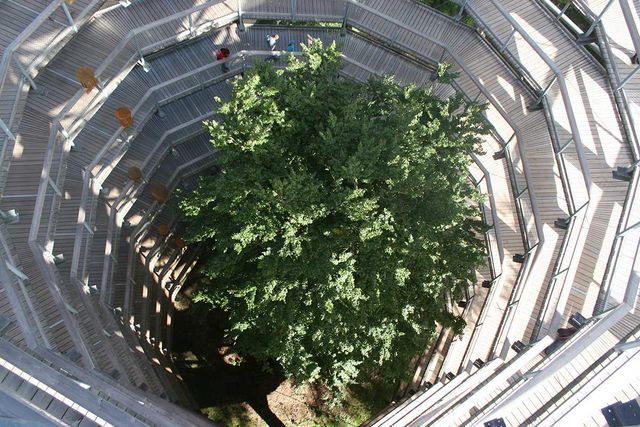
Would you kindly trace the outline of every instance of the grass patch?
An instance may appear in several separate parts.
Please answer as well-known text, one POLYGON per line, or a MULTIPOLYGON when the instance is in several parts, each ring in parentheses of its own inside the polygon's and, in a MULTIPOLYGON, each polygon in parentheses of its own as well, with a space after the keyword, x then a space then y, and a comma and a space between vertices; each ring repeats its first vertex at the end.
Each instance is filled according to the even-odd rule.
MULTIPOLYGON (((392 385, 372 384, 353 387, 348 393, 340 406, 330 406, 315 400, 318 396, 316 387, 309 385, 305 385, 297 387, 289 387, 285 383, 269 396, 269 406, 278 419, 288 426, 295 427, 356 427, 370 419, 388 405, 396 388, 392 385)), ((260 426, 267 425, 247 402, 241 402, 232 404, 201 408, 202 413, 211 420, 229 427, 260 426)))
POLYGON ((245 406, 241 404, 235 404, 219 407, 211 407, 203 409, 202 413, 213 422, 221 423, 228 427, 237 427, 256 426, 256 420, 245 406))
POLYGON ((323 386, 312 384, 297 385, 276 373, 267 373, 249 361, 239 366, 231 366, 222 362, 219 350, 225 346, 222 331, 226 324, 226 318, 221 312, 213 311, 205 304, 193 303, 187 311, 176 313, 174 335, 174 355, 176 367, 185 380, 192 395, 199 404, 203 414, 213 421, 230 427, 267 426, 263 420, 275 416, 288 426, 302 427, 329 426, 343 427, 358 426, 374 416, 392 400, 397 385, 372 382, 351 387, 346 393, 345 398, 338 407, 328 404, 330 394, 323 386))
MULTIPOLYGON (((419 2, 439 11, 440 12, 447 15, 451 17, 456 17, 460 12, 460 5, 459 5, 451 0, 419 0, 419 2)), ((463 14, 461 22, 472 27, 476 27, 476 25, 472 18, 467 14, 463 14)))
POLYGON ((285 26, 304 26, 311 27, 334 28, 342 28, 342 22, 316 21, 287 20, 285 19, 260 19, 255 21, 255 25, 262 25, 285 26))

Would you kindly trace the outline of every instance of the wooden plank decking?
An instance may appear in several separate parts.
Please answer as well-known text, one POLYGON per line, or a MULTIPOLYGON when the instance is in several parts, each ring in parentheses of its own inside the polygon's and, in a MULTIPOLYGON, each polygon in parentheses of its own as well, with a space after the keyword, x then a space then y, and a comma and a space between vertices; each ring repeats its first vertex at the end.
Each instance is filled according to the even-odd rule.
MULTIPOLYGON (((0 311, 13 321, 5 335, 21 345, 29 321, 14 314, 31 303, 53 348, 61 352, 80 347, 104 372, 123 371, 123 381, 138 385, 145 380, 154 392, 168 391, 171 399, 188 401, 188 396, 166 369, 172 369, 162 350, 171 343, 171 333, 166 331, 172 308, 166 286, 193 263, 180 261, 193 252, 179 249, 157 234, 156 225, 172 221, 171 212, 153 203, 145 184, 133 185, 127 179, 128 166, 140 165, 146 178, 174 186, 187 170, 209 166, 214 152, 199 129, 199 121, 211 115, 214 95, 228 96, 229 84, 215 80, 220 70, 206 65, 215 49, 223 44, 235 50, 265 50, 264 26, 238 33, 233 25, 170 53, 160 50, 187 39, 191 33, 231 22, 238 14, 236 2, 162 1, 161 7, 142 0, 127 8, 113 8, 85 25, 54 58, 43 58, 44 70, 34 70, 36 84, 45 89, 44 93, 31 92, 22 105, 9 104, 17 92, 0 91, 0 114, 15 114, 16 138, 8 153, 12 159, 1 166, 8 175, 0 207, 21 212, 21 222, 8 226, 9 250, 30 281, 27 292, 16 286, 0 290, 0 311), (136 112, 135 136, 126 146, 115 139, 121 133, 112 111, 122 105, 133 107, 150 92, 154 94, 136 112), (101 332, 119 328, 96 296, 86 294, 90 283, 109 293, 100 299, 124 310, 124 339, 101 332), (85 95, 75 80, 75 69, 82 65, 94 66, 104 88, 85 95), (26 244, 31 232, 42 247, 70 261, 57 267, 44 267, 35 249, 26 244), (149 74, 134 66, 140 52, 158 52, 149 74), (58 121, 74 140, 75 150, 49 127, 58 121), (143 368, 121 363, 115 353, 127 360, 141 360, 143 368), (182 11, 195 6, 201 10, 190 21, 182 11), (126 348, 137 345, 146 351, 130 357, 126 348), (176 143, 174 154, 154 142, 176 143), (134 338, 128 325, 141 324, 134 338), (40 172, 51 173, 56 189, 40 172), (143 358, 157 355, 150 368, 143 358), (50 160, 47 149, 57 150, 50 160)), ((372 74, 397 74, 399 81, 429 84, 434 64, 441 61, 452 63, 460 75, 455 84, 470 98, 488 102, 487 119, 495 126, 495 134, 486 140, 486 153, 479 159, 489 200, 486 209, 494 226, 492 260, 495 278, 487 270, 479 271, 479 281, 496 279, 489 291, 478 291, 465 314, 471 317, 465 334, 433 359, 439 362, 422 368, 420 381, 435 380, 444 372, 464 373, 474 359, 488 360, 508 349, 514 340, 530 341, 579 311, 587 316, 596 307, 629 184, 611 179, 611 170, 633 161, 604 69, 591 60, 536 2, 509 0, 498 2, 510 15, 504 16, 491 1, 468 1, 471 12, 488 26, 490 43, 506 42, 502 47, 527 69, 526 83, 506 64, 498 49, 483 40, 476 31, 409 0, 368 0, 348 5, 347 23, 360 31, 364 37, 348 33, 343 39, 335 29, 275 28, 285 41, 305 42, 309 35, 344 42, 345 74, 361 80, 372 74), (567 217, 572 204, 590 201, 567 232, 553 227, 555 219, 567 217), (551 84, 546 95, 547 111, 529 110, 536 97, 534 84, 542 88, 551 84), (567 268, 561 280, 551 280, 557 258, 567 268), (564 81, 556 83, 549 61, 556 65, 564 81), (524 38, 526 33, 543 49, 545 58, 524 38), (559 156, 553 153, 573 136, 574 142, 559 156), (532 248, 523 265, 512 259, 532 248), (506 144, 506 159, 494 156, 506 144), (569 250, 560 254, 565 237, 569 250), (515 24, 524 30, 511 36, 515 24), (383 40, 393 51, 375 44, 383 40)), ((343 20, 345 1, 281 0, 272 2, 242 1, 244 18, 256 17, 343 20)), ((541 416, 543 401, 558 396, 562 389, 550 387, 514 415, 514 423, 541 416)), ((636 240, 623 241, 614 272, 629 272, 631 261, 627 252, 636 240)), ((617 52, 629 50, 628 40, 622 40, 614 55, 621 70, 633 67, 617 52)), ((639 321, 633 316, 608 336, 613 341, 639 321)), ((12 42, 11 27, 25 17, 7 23, 0 44, 12 42)), ((631 112, 636 110, 636 77, 629 85, 631 112)), ((3 3, 18 18, 29 11, 12 3, 3 3)), ((451 94, 451 87, 434 86, 443 97, 451 94)), ((621 300, 620 288, 612 287, 611 301, 621 300)), ((637 221, 634 209, 624 219, 629 226, 637 221)), ((96 6, 87 0, 73 3, 80 9, 96 6)), ((26 54, 36 55, 42 47, 34 43, 26 54)), ((46 6, 34 0, 28 7, 46 6)))

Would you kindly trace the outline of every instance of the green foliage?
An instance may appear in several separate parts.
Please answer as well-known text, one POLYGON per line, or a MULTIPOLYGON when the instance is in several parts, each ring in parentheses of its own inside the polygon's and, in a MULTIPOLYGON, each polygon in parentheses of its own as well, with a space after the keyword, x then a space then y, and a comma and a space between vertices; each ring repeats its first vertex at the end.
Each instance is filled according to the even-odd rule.
POLYGON ((451 0, 419 0, 423 3, 441 12, 450 16, 455 16, 459 12, 460 6, 451 0))
POLYGON ((478 194, 466 176, 471 153, 478 151, 480 135, 488 131, 481 118, 482 106, 466 103, 461 95, 442 101, 427 90, 396 85, 391 78, 375 79, 363 84, 339 77, 340 53, 334 44, 325 50, 319 41, 304 49, 304 60, 290 59, 286 70, 277 70, 267 63, 256 66, 234 84, 233 97, 219 107, 220 120, 206 123, 214 145, 221 150, 221 174, 204 179, 198 189, 181 202, 191 241, 206 241, 210 250, 205 270, 214 281, 195 297, 227 311, 231 326, 226 332, 235 342, 235 349, 264 361, 277 359, 286 374, 300 381, 321 380, 334 391, 374 375, 391 382, 406 373, 411 357, 421 351, 434 332, 436 322, 460 330, 464 323, 447 310, 446 297, 458 295, 473 277, 473 269, 483 261, 483 243, 476 236, 485 230, 477 208, 478 194))
MULTIPOLYGON (((432 8, 437 10, 442 13, 452 17, 456 17, 460 10, 460 5, 452 0, 418 0, 422 3, 432 8)), ((462 18, 462 22, 470 26, 475 27, 475 23, 471 17, 465 14, 462 18)))
POLYGON ((575 24, 583 31, 587 31, 591 24, 591 19, 583 14, 581 10, 576 7, 573 3, 573 0, 551 0, 558 8, 562 10, 568 3, 569 6, 565 13, 571 20, 575 24))
POLYGON ((452 64, 448 63, 437 63, 436 73, 437 81, 441 83, 448 84, 455 80, 459 75, 459 73, 450 71, 452 64))
POLYGON ((303 26, 310 27, 333 28, 338 28, 342 27, 342 22, 318 21, 314 20, 310 21, 288 20, 286 19, 260 19, 255 21, 255 25, 262 25, 285 26, 303 26))

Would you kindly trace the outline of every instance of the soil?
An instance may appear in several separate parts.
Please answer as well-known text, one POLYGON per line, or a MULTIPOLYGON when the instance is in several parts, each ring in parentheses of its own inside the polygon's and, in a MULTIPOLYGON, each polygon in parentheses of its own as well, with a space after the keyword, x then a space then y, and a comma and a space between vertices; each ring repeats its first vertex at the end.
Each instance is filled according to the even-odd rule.
POLYGON ((176 360, 176 366, 187 383, 194 397, 201 408, 212 407, 219 407, 246 402, 269 426, 285 426, 271 410, 266 397, 272 392, 285 380, 284 376, 273 367, 271 373, 266 372, 255 360, 247 359, 237 366, 229 363, 236 359, 231 353, 232 349, 224 341, 223 329, 226 319, 223 312, 211 310, 204 321, 198 321, 187 312, 176 312, 176 321, 174 333, 174 353, 178 353, 176 360))
POLYGON ((390 400, 395 387, 391 385, 372 385, 358 386, 349 392, 343 406, 338 408, 328 406, 325 402, 328 392, 318 384, 297 386, 292 380, 286 379, 276 366, 271 366, 268 373, 262 365, 249 358, 245 358, 238 364, 233 364, 239 357, 224 339, 224 330, 227 319, 224 313, 218 310, 205 310, 193 304, 189 310, 175 313, 173 353, 176 367, 202 411, 211 419, 229 427, 252 426, 357 426, 385 406, 390 400))

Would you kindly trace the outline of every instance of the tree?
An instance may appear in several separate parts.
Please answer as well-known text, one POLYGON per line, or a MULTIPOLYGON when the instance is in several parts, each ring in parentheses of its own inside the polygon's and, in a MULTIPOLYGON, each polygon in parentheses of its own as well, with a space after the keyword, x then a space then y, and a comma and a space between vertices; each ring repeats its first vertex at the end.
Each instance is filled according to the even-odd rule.
POLYGON ((286 374, 300 381, 320 380, 335 390, 373 375, 393 381, 407 372, 410 359, 423 349, 438 323, 459 330, 465 324, 448 310, 447 299, 458 295, 474 279, 474 269, 484 260, 484 244, 476 237, 486 230, 479 218, 479 194, 466 175, 471 153, 479 151, 480 135, 487 132, 481 115, 483 107, 456 96, 442 101, 427 89, 399 86, 390 78, 375 78, 364 84, 340 77, 340 53, 334 44, 324 50, 319 40, 304 49, 304 59, 290 58, 284 71, 264 62, 235 81, 231 99, 219 107, 219 120, 206 123, 214 144, 220 151, 221 173, 203 179, 197 190, 184 196, 180 206, 187 220, 189 240, 207 242, 205 271, 214 281, 196 297, 228 312, 231 325, 227 331, 239 352, 264 361, 277 360, 286 374))

